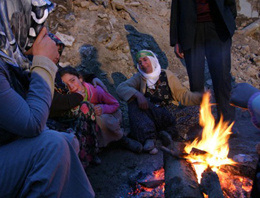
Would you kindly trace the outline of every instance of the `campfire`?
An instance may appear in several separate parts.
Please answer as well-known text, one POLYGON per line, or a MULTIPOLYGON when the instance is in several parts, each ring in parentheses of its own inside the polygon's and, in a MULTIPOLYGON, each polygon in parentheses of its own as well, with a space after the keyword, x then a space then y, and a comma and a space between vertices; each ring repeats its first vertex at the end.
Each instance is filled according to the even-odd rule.
POLYGON ((231 129, 234 123, 228 125, 228 123, 223 121, 222 117, 217 125, 216 125, 214 116, 212 115, 211 110, 210 98, 210 94, 207 92, 204 96, 202 102, 200 112, 200 124, 203 128, 202 135, 201 139, 197 138, 190 144, 184 148, 185 152, 189 154, 186 158, 192 163, 196 171, 198 178, 198 182, 200 183, 202 173, 209 167, 215 172, 218 172, 219 168, 223 165, 230 164, 236 164, 233 160, 228 158, 229 148, 228 140, 231 133, 231 129), (194 152, 194 147, 198 151, 204 151, 202 152, 194 152))
POLYGON ((174 143, 167 148, 165 147, 161 147, 164 151, 165 180, 166 184, 165 189, 165 197, 208 197, 250 197, 250 194, 252 186, 252 180, 237 174, 237 172, 232 172, 232 167, 236 167, 237 163, 228 157, 229 151, 229 146, 228 142, 229 138, 232 133, 231 130, 234 123, 230 123, 224 122, 222 116, 217 124, 211 112, 210 93, 204 94, 200 110, 200 124, 202 128, 202 132, 201 137, 196 138, 193 142, 183 145, 179 143, 174 143))
POLYGON ((229 146, 228 142, 229 138, 232 133, 231 130, 234 123, 229 124, 228 122, 224 122, 222 116, 220 120, 216 125, 215 119, 211 112, 210 95, 209 93, 205 93, 203 97, 200 112, 200 124, 203 128, 202 135, 201 139, 197 138, 192 143, 185 146, 184 151, 189 154, 186 158, 192 164, 197 176, 199 184, 201 183, 202 175, 205 170, 210 169, 217 173, 220 183, 220 184, 225 196, 232 197, 232 193, 237 194, 236 190, 241 191, 238 193, 247 194, 251 191, 252 181, 246 178, 239 176, 232 175, 230 172, 225 170, 225 166, 230 165, 236 165, 236 162, 229 158, 228 157, 229 150, 229 146))
POLYGON ((134 181, 130 182, 133 190, 132 191, 128 193, 129 197, 135 198, 152 197, 158 197, 163 198, 164 196, 164 169, 162 168, 159 169, 154 171, 153 172, 152 174, 140 172, 137 176, 134 177, 134 181))
POLYGON ((219 198, 223 197, 228 198, 249 198, 253 183, 251 179, 241 176, 239 172, 236 168, 239 164, 228 157, 229 151, 229 146, 228 142, 229 138, 232 133, 231 130, 234 123, 230 123, 224 122, 222 116, 217 124, 211 112, 210 93, 204 94, 200 110, 200 124, 203 129, 202 130, 201 137, 196 138, 193 142, 184 144, 179 142, 173 142, 166 147, 162 146, 161 148, 164 152, 164 169, 161 169, 151 175, 143 177, 136 182, 136 188, 130 195, 134 197, 164 197, 168 198, 183 197, 197 198, 210 197, 219 198), (161 175, 164 171, 164 177, 161 175))

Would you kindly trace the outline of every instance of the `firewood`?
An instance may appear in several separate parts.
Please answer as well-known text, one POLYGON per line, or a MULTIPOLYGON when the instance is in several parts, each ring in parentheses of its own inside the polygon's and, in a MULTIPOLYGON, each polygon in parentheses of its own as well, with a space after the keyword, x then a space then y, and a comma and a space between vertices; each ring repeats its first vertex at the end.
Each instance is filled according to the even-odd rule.
POLYGON ((208 198, 224 198, 223 192, 222 192, 219 180, 218 175, 209 168, 208 168, 203 172, 202 177, 201 184, 200 184, 202 191, 206 193, 208 196, 208 198))
POLYGON ((201 150, 197 148, 194 148, 194 146, 190 152, 190 154, 197 155, 205 155, 209 154, 207 151, 201 150))
POLYGON ((203 198, 203 196, 199 188, 198 182, 197 181, 196 174, 191 166, 192 165, 185 160, 179 160, 179 154, 177 156, 175 152, 180 153, 183 153, 179 149, 180 146, 176 143, 175 144, 177 145, 170 145, 166 150, 165 148, 163 154, 164 158, 165 180, 165 198, 187 197, 194 198, 203 198))
POLYGON ((173 157, 177 159, 186 160, 185 156, 186 156, 189 154, 177 152, 170 149, 164 146, 162 146, 160 147, 163 152, 165 152, 169 154, 173 157))
POLYGON ((147 181, 143 181, 137 182, 140 184, 148 188, 154 188, 160 185, 166 181, 164 179, 160 179, 158 180, 153 180, 147 181))

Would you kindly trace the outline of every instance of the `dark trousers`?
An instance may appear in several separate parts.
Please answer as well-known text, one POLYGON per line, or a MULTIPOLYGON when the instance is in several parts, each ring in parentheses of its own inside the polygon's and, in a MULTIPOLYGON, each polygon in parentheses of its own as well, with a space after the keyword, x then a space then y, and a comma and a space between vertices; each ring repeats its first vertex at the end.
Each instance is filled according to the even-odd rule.
POLYGON ((231 89, 231 76, 230 72, 231 68, 231 44, 232 42, 231 37, 226 34, 223 29, 216 27, 213 22, 205 22, 203 23, 197 23, 196 34, 195 38, 194 43, 191 49, 184 51, 186 66, 189 78, 190 86, 191 91, 198 91, 200 92, 204 90, 204 78, 205 60, 207 60, 210 74, 212 79, 215 97, 217 105, 218 115, 218 119, 222 113, 224 120, 234 121, 235 116, 235 107, 230 106, 229 102, 231 89))

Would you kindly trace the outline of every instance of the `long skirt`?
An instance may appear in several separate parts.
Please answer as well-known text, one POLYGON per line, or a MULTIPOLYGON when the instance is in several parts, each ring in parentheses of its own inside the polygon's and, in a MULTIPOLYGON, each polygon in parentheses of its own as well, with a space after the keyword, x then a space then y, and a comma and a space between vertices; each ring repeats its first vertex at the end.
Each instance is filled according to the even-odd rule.
POLYGON ((153 104, 149 102, 149 107, 147 110, 143 110, 139 108, 136 99, 128 104, 128 106, 129 122, 131 131, 129 135, 134 139, 135 139, 140 142, 143 143, 148 139, 156 139, 159 134, 160 131, 164 130, 168 132, 173 136, 174 136, 176 132, 175 127, 176 122, 174 116, 164 107, 158 107, 153 104))

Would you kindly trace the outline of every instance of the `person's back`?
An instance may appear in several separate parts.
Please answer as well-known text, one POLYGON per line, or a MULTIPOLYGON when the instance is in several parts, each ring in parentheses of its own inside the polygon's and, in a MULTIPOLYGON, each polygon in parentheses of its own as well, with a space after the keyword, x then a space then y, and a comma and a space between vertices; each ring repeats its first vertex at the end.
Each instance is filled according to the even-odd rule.
POLYGON ((3 0, 0 5, 1 13, 0 30, 2 33, 0 43, 0 97, 0 154, 1 158, 0 163, 0 197, 90 197, 94 197, 94 192, 84 171, 80 163, 76 152, 78 151, 78 142, 73 134, 60 133, 50 130, 46 127, 46 123, 54 91, 54 79, 57 68, 52 60, 59 57, 58 49, 55 43, 50 39, 46 28, 42 28, 42 24, 37 24, 37 28, 30 26, 31 11, 32 12, 39 18, 38 14, 42 12, 34 13, 32 6, 37 10, 45 11, 45 17, 47 16, 52 4, 48 1, 34 1, 3 0), (30 71, 29 80, 23 73, 23 66, 27 66, 30 71), (35 56, 31 64, 24 53, 35 56), (34 30, 40 30, 33 32, 36 34, 29 35, 29 28, 31 33, 34 30), (18 23, 22 21, 26 22, 21 27, 18 23), (24 44, 32 44, 27 46, 24 44), (5 139, 8 135, 9 139, 5 139))

